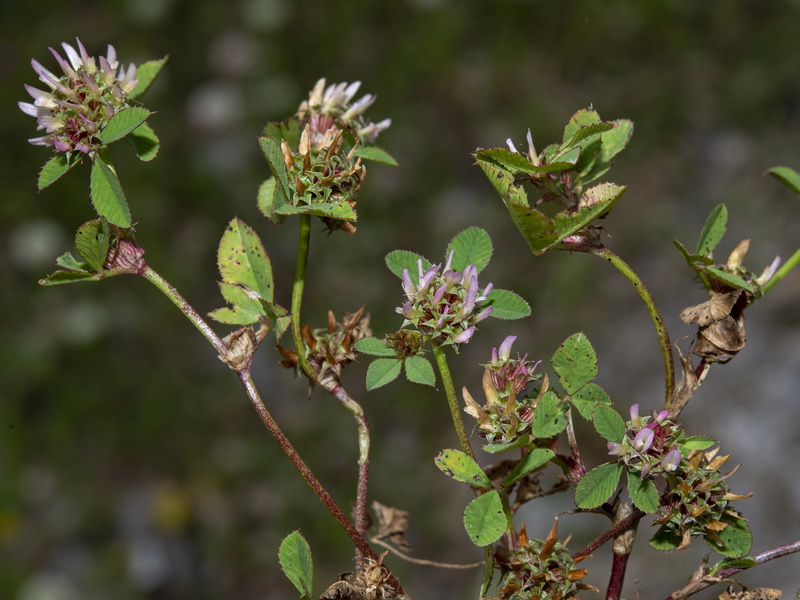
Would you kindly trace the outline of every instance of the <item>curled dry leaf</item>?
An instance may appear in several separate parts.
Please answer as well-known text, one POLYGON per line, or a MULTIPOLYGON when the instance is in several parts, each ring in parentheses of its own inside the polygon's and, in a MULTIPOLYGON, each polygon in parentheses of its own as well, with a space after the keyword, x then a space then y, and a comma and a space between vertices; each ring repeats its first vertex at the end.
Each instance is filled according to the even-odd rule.
POLYGON ((783 594, 780 590, 769 588, 756 588, 749 591, 743 587, 742 591, 734 591, 734 585, 729 585, 723 593, 718 596, 718 600, 778 600, 783 594))
POLYGON ((223 339, 226 347, 225 355, 221 357, 224 362, 230 366, 233 370, 238 372, 248 367, 255 349, 255 335, 251 327, 247 326, 234 331, 223 339))
POLYGON ((386 506, 376 501, 373 501, 372 508, 377 518, 378 524, 378 530, 374 537, 381 540, 389 542, 398 548, 405 552, 411 552, 412 548, 405 538, 405 532, 408 527, 409 512, 392 507, 386 506))
POLYGON ((690 349, 690 353, 701 357, 708 363, 718 362, 725 363, 732 359, 745 345, 745 334, 743 310, 748 300, 740 289, 725 293, 715 292, 709 301, 684 309, 680 315, 681 319, 688 324, 697 324, 699 328, 695 341, 690 349))

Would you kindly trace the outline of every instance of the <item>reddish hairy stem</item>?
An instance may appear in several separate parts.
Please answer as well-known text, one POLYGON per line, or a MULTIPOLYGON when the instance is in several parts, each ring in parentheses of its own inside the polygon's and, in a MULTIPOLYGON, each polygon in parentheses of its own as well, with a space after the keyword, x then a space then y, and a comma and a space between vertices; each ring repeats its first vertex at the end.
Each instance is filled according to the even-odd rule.
POLYGON ((646 514, 636 509, 634 513, 619 522, 572 556, 577 559, 582 556, 588 556, 598 548, 640 520, 646 514))
POLYGON ((237 373, 251 403, 259 415, 262 421, 282 450, 335 519, 352 539, 356 546, 364 555, 377 561, 378 557, 374 550, 370 547, 366 540, 355 528, 302 459, 275 421, 264 404, 252 380, 249 370, 245 370, 237 373))
MULTIPOLYGON (((340 401, 353 415, 356 421, 358 429, 359 450, 357 491, 355 509, 355 529, 362 537, 366 537, 366 533, 369 523, 367 508, 367 499, 369 475, 369 465, 370 431, 368 422, 360 404, 353 399, 342 386, 337 385, 327 390, 340 401)), ((364 557, 362 551, 357 547, 356 560, 357 569, 362 566, 364 557)))
POLYGON ((619 554, 614 553, 609 583, 606 594, 606 600, 619 600, 621 594, 630 553, 619 554))

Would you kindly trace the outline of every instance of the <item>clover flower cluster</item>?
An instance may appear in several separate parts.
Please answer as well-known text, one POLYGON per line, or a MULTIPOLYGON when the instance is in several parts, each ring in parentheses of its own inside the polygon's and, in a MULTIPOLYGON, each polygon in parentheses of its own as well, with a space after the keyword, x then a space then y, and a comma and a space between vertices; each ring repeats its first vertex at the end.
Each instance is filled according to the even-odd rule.
POLYGON ((511 348, 517 336, 507 336, 498 349, 493 347, 491 363, 484 365, 483 385, 486 403, 480 406, 465 388, 463 394, 466 406, 465 411, 477 420, 480 433, 490 443, 509 443, 515 441, 529 429, 532 421, 537 398, 524 395, 529 383, 541 379, 534 372, 540 361, 533 363, 527 359, 527 355, 514 359, 510 358, 511 348))
POLYGON ((407 269, 403 270, 402 285, 407 301, 395 310, 406 318, 402 327, 412 324, 427 340, 436 345, 456 345, 468 342, 474 333, 477 323, 487 318, 492 312, 492 306, 487 304, 488 295, 494 286, 490 283, 481 291, 479 286, 477 268, 473 265, 467 266, 463 272, 453 271, 451 267, 453 252, 452 250, 442 270, 442 264, 435 264, 424 270, 421 258, 418 262, 418 284, 414 284, 407 269))
POLYGON ((717 456, 718 449, 706 453, 696 450, 685 460, 671 478, 671 486, 664 503, 659 510, 659 516, 654 523, 661 525, 663 533, 681 539, 679 548, 687 547, 692 536, 702 535, 721 546, 723 543, 718 534, 735 520, 742 519, 741 515, 729 507, 730 502, 747 498, 753 494, 739 495, 731 492, 725 480, 737 470, 735 469, 723 476, 718 473, 719 468, 729 459, 731 455, 717 456))
POLYGON ((621 443, 608 442, 608 453, 619 457, 629 469, 639 472, 642 478, 650 476, 663 475, 676 471, 680 465, 682 458, 677 442, 683 432, 682 426, 670 420, 668 411, 662 411, 649 417, 639 417, 639 404, 634 404, 630 410, 630 419, 627 423, 626 435, 621 443))
MULTIPOLYGON (((292 201, 295 206, 324 204, 339 201, 348 202, 351 206, 355 206, 355 197, 365 177, 366 169, 361 163, 361 159, 354 156, 355 146, 347 153, 342 152, 343 132, 333 127, 329 129, 319 138, 315 140, 311 127, 307 124, 302 132, 297 152, 293 152, 286 140, 282 140, 281 149, 289 180, 293 184, 295 191, 292 201)), ((323 217, 323 221, 332 229, 339 227, 351 233, 356 230, 351 224, 332 218, 323 217)))
POLYGON ((680 448, 683 437, 683 427, 670 420, 668 411, 662 411, 649 417, 639 417, 639 405, 632 405, 630 412, 631 419, 627 424, 627 431, 622 443, 608 442, 609 453, 618 456, 629 469, 640 474, 640 478, 662 476, 667 480, 667 491, 659 508, 656 523, 662 525, 662 534, 680 538, 680 548, 688 546, 693 535, 703 535, 722 545, 717 533, 729 526, 730 519, 741 519, 740 514, 728 508, 730 501, 744 499, 751 495, 732 494, 725 481, 736 469, 723 476, 718 475, 719 469, 731 456, 717 456, 718 449, 708 452, 694 450, 685 457, 680 448))
POLYGON ((372 144, 380 133, 390 127, 392 119, 385 119, 375 124, 364 117, 364 112, 377 100, 375 95, 367 94, 352 102, 361 84, 359 81, 349 84, 345 82, 326 86, 326 80, 322 77, 310 92, 308 100, 302 102, 298 109, 297 117, 309 124, 316 143, 331 127, 350 130, 361 143, 372 144))
POLYGON ((49 91, 44 91, 25 85, 26 89, 33 99, 34 103, 18 102, 20 109, 25 113, 37 119, 38 129, 46 131, 46 135, 28 140, 33 145, 53 146, 57 152, 78 151, 89 155, 103 146, 98 136, 107 122, 120 110, 129 106, 129 95, 136 85, 136 68, 132 63, 126 70, 119 66, 114 47, 109 44, 106 56, 100 56, 98 60, 89 55, 80 41, 76 39, 78 50, 65 43, 61 43, 68 60, 64 59, 55 49, 49 48, 64 73, 61 77, 55 75, 36 60, 32 60, 32 65, 40 80, 49 87, 49 91))
POLYGON ((520 535, 520 543, 517 549, 511 550, 505 559, 499 562, 502 574, 499 586, 501 592, 492 599, 537 600, 563 600, 576 597, 581 590, 596 589, 579 581, 587 575, 587 570, 575 567, 581 559, 575 560, 565 545, 552 536, 545 540, 533 538, 529 540, 523 529, 520 535))

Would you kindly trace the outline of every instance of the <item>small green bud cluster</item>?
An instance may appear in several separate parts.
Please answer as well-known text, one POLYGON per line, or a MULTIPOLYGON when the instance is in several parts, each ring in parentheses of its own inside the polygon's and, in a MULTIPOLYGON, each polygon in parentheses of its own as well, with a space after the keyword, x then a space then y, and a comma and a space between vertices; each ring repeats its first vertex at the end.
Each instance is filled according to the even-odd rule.
POLYGON ((403 270, 402 284, 407 300, 397 311, 406 318, 402 326, 412 325, 423 335, 426 340, 436 345, 456 345, 468 342, 474 333, 477 323, 487 318, 492 313, 492 306, 487 304, 488 295, 493 287, 490 283, 482 291, 479 287, 477 269, 474 264, 467 266, 463 272, 453 271, 451 267, 453 253, 452 250, 443 269, 441 264, 433 265, 424 271, 422 261, 418 259, 418 284, 414 284, 407 269, 403 270))
POLYGON ((536 600, 562 600, 576 597, 581 590, 597 589, 579 582, 587 573, 586 569, 576 567, 577 563, 565 545, 558 541, 552 531, 546 540, 528 539, 523 525, 519 538, 518 547, 508 553, 504 560, 499 561, 502 577, 499 587, 500 593, 491 599, 536 600))
POLYGON ((136 86, 136 68, 132 63, 126 70, 119 66, 114 47, 109 44, 107 54, 96 59, 89 56, 80 40, 76 40, 78 50, 65 43, 61 43, 68 60, 63 59, 55 49, 49 48, 64 73, 61 77, 55 75, 36 60, 32 60, 32 65, 40 80, 51 89, 47 92, 25 85, 26 90, 35 99, 33 103, 19 102, 20 110, 37 119, 38 129, 46 131, 46 135, 28 140, 33 145, 53 146, 57 152, 78 152, 92 154, 102 147, 103 143, 98 136, 110 119, 119 111, 130 106, 129 95, 136 86))
POLYGON ((748 498, 753 494, 741 495, 735 494, 730 491, 725 480, 737 469, 721 476, 717 470, 729 459, 731 455, 717 456, 718 449, 705 453, 696 449, 668 479, 670 487, 655 523, 660 524, 664 534, 671 535, 681 540, 679 548, 688 547, 691 536, 702 535, 723 547, 719 534, 734 521, 742 518, 740 514, 728 507, 731 501, 748 498))
MULTIPOLYGON (((302 132, 297 153, 293 152, 286 140, 282 141, 281 148, 289 180, 293 184, 294 192, 292 201, 295 206, 308 206, 340 202, 348 202, 351 206, 355 206, 355 197, 365 177, 366 169, 361 163, 361 158, 354 158, 355 146, 348 152, 343 152, 343 131, 332 126, 318 139, 313 135, 311 126, 307 124, 302 132)), ((355 227, 350 223, 327 217, 322 220, 332 229, 341 228, 350 233, 355 232, 355 227)))
POLYGON ((483 385, 486 402, 482 407, 472 397, 466 389, 462 390, 466 406, 464 411, 477 419, 480 433, 490 443, 510 443, 515 441, 530 428, 537 399, 545 390, 540 390, 536 397, 530 397, 525 393, 529 383, 541 379, 540 375, 533 374, 540 361, 533 363, 527 360, 527 355, 511 360, 510 351, 517 336, 508 336, 498 348, 493 348, 491 363, 484 365, 483 385))

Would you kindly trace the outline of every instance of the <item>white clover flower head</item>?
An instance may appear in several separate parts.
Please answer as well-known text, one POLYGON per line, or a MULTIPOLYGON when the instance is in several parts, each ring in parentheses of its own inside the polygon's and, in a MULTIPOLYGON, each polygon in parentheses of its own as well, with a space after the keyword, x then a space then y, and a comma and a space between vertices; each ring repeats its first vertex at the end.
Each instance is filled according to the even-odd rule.
POLYGON ((44 91, 25 85, 25 89, 33 99, 33 103, 19 102, 19 107, 24 113, 37 119, 38 129, 46 131, 46 135, 28 140, 33 145, 53 146, 59 152, 77 151, 88 154, 94 151, 102 144, 96 137, 111 117, 118 111, 129 106, 128 97, 137 84, 135 65, 131 64, 127 69, 120 67, 114 47, 109 44, 106 55, 97 59, 89 55, 80 40, 76 40, 77 49, 66 43, 61 44, 67 60, 54 49, 50 50, 64 74, 58 77, 35 59, 30 62, 40 81, 47 85, 50 91, 44 91))
POLYGON ((377 123, 373 123, 364 117, 365 112, 375 101, 377 97, 373 94, 367 94, 354 101, 355 96, 361 85, 360 80, 352 83, 343 82, 326 86, 326 80, 323 78, 318 80, 312 89, 307 100, 302 101, 298 109, 297 116, 301 119, 312 123, 312 128, 317 132, 322 133, 324 129, 319 125, 313 123, 323 122, 325 131, 330 127, 345 128, 353 132, 361 143, 372 144, 380 133, 388 128, 391 124, 391 119, 385 119, 377 123))

